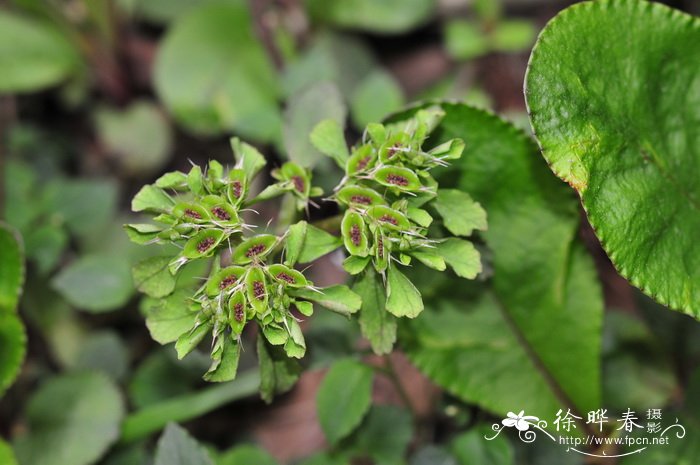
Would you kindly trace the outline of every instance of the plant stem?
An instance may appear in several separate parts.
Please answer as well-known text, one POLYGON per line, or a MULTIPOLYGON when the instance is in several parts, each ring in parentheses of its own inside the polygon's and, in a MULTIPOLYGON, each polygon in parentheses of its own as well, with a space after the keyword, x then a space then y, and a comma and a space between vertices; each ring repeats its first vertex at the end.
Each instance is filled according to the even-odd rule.
POLYGON ((415 422, 417 422, 417 412, 414 407, 407 392, 402 384, 391 359, 391 355, 390 354, 383 356, 384 363, 384 367, 378 367, 379 372, 385 375, 392 383, 400 397, 403 403, 410 411, 415 422))

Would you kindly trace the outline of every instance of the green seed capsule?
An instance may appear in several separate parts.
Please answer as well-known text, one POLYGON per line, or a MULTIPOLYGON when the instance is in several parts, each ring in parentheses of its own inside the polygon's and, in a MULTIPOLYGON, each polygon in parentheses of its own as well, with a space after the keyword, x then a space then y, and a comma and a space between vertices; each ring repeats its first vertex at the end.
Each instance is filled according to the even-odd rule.
POLYGON ((245 280, 247 299, 258 315, 264 314, 267 310, 268 298, 268 291, 264 273, 260 267, 253 267, 248 270, 245 280))
POLYGON ((267 267, 268 274, 278 281, 289 287, 303 287, 308 286, 308 282, 302 273, 281 264, 275 264, 267 267))
POLYGON ((310 177, 306 170, 293 162, 286 162, 281 167, 280 172, 282 179, 290 182, 294 192, 302 197, 307 198, 311 187, 310 177))
POLYGON ((407 151, 410 150, 410 137, 407 133, 401 132, 391 137, 383 143, 379 151, 379 157, 382 162, 387 164, 392 163, 396 163, 407 156, 407 151))
POLYGON ((205 257, 210 255, 216 248, 224 237, 224 233, 220 230, 206 230, 200 232, 186 242, 183 252, 183 256, 190 259, 205 257))
POLYGON ((227 190, 227 196, 230 202, 238 206, 245 198, 247 194, 248 185, 245 173, 242 169, 232 169, 229 173, 229 180, 227 190))
POLYGON ((388 207, 379 205, 380 206, 374 206, 367 210, 367 215, 373 219, 384 228, 392 230, 403 231, 410 229, 410 223, 407 217, 400 212, 392 209, 388 207))
POLYGON ((186 203, 182 202, 177 204, 173 207, 172 215, 178 218, 182 222, 199 224, 209 222, 210 220, 210 216, 207 210, 203 207, 199 205, 191 203, 186 203))
POLYGON ((383 197, 373 189, 354 186, 346 186, 337 193, 338 200, 348 205, 354 205, 364 207, 376 205, 385 205, 386 203, 383 197))
POLYGON ((237 246, 233 254, 232 259, 233 263, 238 264, 246 264, 254 261, 258 261, 262 259, 271 252, 276 244, 278 239, 276 236, 267 234, 261 234, 247 239, 237 246))
POLYGON ((246 312, 246 301, 244 293, 241 291, 236 291, 231 297, 229 301, 230 321, 230 326, 234 334, 241 334, 246 322, 247 317, 246 312))
POLYGON ((367 171, 369 169, 374 165, 377 157, 376 152, 368 143, 355 150, 355 151, 348 159, 346 166, 346 172, 351 176, 361 172, 367 171))
POLYGON ((421 183, 416 173, 407 168, 399 167, 387 166, 377 170, 373 178, 379 183, 385 186, 399 189, 405 191, 418 191, 421 187, 421 183))
POLYGON ((374 233, 374 243, 373 247, 374 257, 374 267, 378 272, 383 273, 388 267, 390 251, 390 243, 382 233, 380 228, 377 228, 374 233))
POLYGON ((351 210, 347 210, 343 218, 341 225, 341 231, 345 247, 351 255, 364 257, 368 255, 369 251, 368 242, 366 234, 366 227, 362 215, 351 210))
POLYGON ((215 273, 208 281, 206 287, 206 291, 209 296, 214 296, 232 289, 237 285, 245 273, 245 268, 238 266, 229 266, 231 267, 224 268, 215 273))

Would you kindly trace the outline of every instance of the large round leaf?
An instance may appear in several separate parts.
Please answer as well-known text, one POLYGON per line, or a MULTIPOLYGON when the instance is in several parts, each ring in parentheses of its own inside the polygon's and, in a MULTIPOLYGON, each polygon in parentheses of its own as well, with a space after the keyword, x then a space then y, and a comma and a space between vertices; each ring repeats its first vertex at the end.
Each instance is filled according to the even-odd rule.
POLYGON ((17 376, 26 351, 26 336, 23 324, 16 314, 7 312, 0 312, 0 397, 5 389, 10 386, 17 376))
POLYGON ((18 15, 6 12, 0 12, 0 79, 0 93, 9 92, 21 92, 34 91, 57 83, 64 79, 77 68, 79 61, 78 55, 68 40, 49 24, 18 15))
POLYGON ((277 103, 278 89, 275 74, 260 43, 253 34, 250 16, 244 4, 208 5, 201 7, 182 17, 172 27, 161 45, 155 64, 155 86, 162 100, 178 121, 193 131, 211 133, 235 130, 248 137, 264 140, 277 140, 280 135, 281 120, 277 103))
POLYGON ((578 191, 597 235, 619 272, 637 286, 660 302, 695 316, 700 315, 700 246, 697 241, 700 224, 700 90, 700 20, 661 5, 638 1, 600 1, 575 5, 558 15, 542 32, 531 57, 526 80, 526 96, 532 124, 544 154, 554 172, 578 191))
POLYGON ((106 376, 95 373, 85 373, 54 378, 46 382, 30 400, 27 411, 28 431, 15 440, 15 450, 20 463, 35 465, 85 465, 96 462, 118 438, 120 424, 124 410, 123 401, 117 388, 106 376))

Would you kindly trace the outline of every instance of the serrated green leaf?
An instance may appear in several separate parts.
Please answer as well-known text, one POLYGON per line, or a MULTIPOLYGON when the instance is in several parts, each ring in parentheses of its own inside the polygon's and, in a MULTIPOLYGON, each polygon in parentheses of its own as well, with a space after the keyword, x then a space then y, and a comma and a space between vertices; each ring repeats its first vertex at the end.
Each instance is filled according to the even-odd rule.
POLYGON ((285 240, 285 248, 284 261, 286 265, 291 266, 295 265, 297 262, 305 242, 308 223, 305 221, 299 221, 289 227, 285 240))
POLYGON ((344 168, 347 160, 349 156, 349 152, 345 138, 344 129, 335 119, 324 119, 317 124, 310 133, 310 138, 311 142, 316 149, 322 153, 333 158, 340 167, 344 168))
POLYGON ((110 446, 119 438, 119 426, 125 410, 120 392, 117 387, 105 375, 94 373, 82 373, 55 377, 42 384, 29 401, 26 412, 27 422, 27 429, 15 438, 14 445, 19 462, 36 465, 87 465, 95 462, 106 453, 110 446))
POLYGON ((182 359, 195 349, 204 338, 212 332, 212 325, 209 323, 200 323, 202 324, 197 324, 189 330, 181 334, 175 343, 175 348, 177 353, 178 359, 182 359))
POLYGON ((292 388, 298 379, 301 373, 301 367, 298 361, 287 357, 283 350, 279 347, 275 347, 268 344, 262 334, 258 334, 256 347, 260 366, 260 396, 267 403, 271 403, 275 395, 281 393, 285 392, 292 388))
POLYGON ((235 137, 230 140, 231 147, 234 153, 236 160, 236 166, 244 171, 247 182, 250 182, 266 165, 266 159, 256 148, 249 144, 242 141, 239 138, 235 137))
POLYGON ((158 233, 162 230, 162 227, 152 224, 126 224, 124 227, 129 239, 136 244, 143 245, 148 243, 157 238, 158 233))
POLYGON ((154 461, 154 465, 215 465, 205 448, 201 445, 182 428, 174 423, 169 423, 157 444, 154 461))
POLYGON ((601 402, 600 379, 600 360, 602 297, 593 263, 576 235, 579 219, 575 201, 536 156, 536 147, 526 136, 509 124, 488 113, 460 104, 444 103, 445 116, 438 129, 436 144, 457 137, 465 141, 465 153, 452 166, 458 179, 458 187, 483 205, 489 215, 489 229, 482 234, 492 254, 493 275, 487 288, 480 292, 459 297, 461 289, 450 280, 444 281, 453 300, 429 300, 431 318, 418 318, 410 323, 415 329, 416 345, 407 344, 408 353, 416 365, 449 392, 503 415, 510 411, 556 411, 566 404, 575 406, 580 413, 597 408, 601 402))
POLYGON ((309 224, 306 229, 306 234, 302 249, 299 254, 298 259, 298 263, 309 263, 331 252, 340 247, 342 243, 342 239, 314 226, 309 224))
POLYGON ((169 256, 159 256, 157 257, 151 257, 140 262, 132 268, 132 273, 135 286, 140 291, 152 297, 158 298, 167 296, 174 291, 176 283, 176 278, 170 272, 168 266, 172 258, 169 256))
POLYGON ((367 266, 371 259, 371 256, 364 257, 352 256, 348 256, 343 262, 343 267, 345 271, 352 275, 356 275, 362 272, 367 266))
POLYGON ((413 283, 402 273, 398 269, 395 264, 388 269, 386 310, 398 317, 403 317, 414 318, 420 314, 424 308, 423 300, 420 293, 413 283))
POLYGON ((244 136, 263 141, 278 141, 281 133, 281 119, 276 99, 279 92, 274 71, 262 46, 254 34, 251 19, 246 4, 234 3, 204 5, 182 17, 169 28, 161 44, 155 61, 154 78, 155 87, 161 99, 176 119, 187 128, 198 133, 216 133, 227 132, 233 129, 244 136))
POLYGON ((23 323, 15 313, 0 311, 0 398, 8 387, 12 384, 19 373, 21 365, 24 359, 26 351, 27 339, 23 323))
POLYGON ((141 305, 141 310, 146 319, 146 324, 153 339, 161 344, 165 344, 176 341, 182 334, 189 330, 194 326, 197 316, 197 312, 191 311, 188 304, 188 299, 191 295, 191 291, 187 289, 180 289, 165 298, 158 299, 148 297, 142 300, 141 305))
POLYGON ((101 372, 105 374, 115 381, 122 380, 128 372, 129 366, 128 351, 124 341, 120 338, 116 332, 107 330, 90 333, 86 339, 81 341, 74 364, 72 368, 77 371, 92 371, 101 372))
POLYGON ((526 95, 532 123, 544 155, 553 171, 578 191, 595 232, 619 272, 633 284, 663 304, 697 317, 700 313, 700 250, 696 240, 700 224, 700 187, 696 174, 700 155, 697 120, 700 116, 700 88, 697 77, 700 70, 700 19, 656 3, 605 0, 577 5, 562 12, 544 29, 532 54, 526 80, 526 95))
POLYGON ((445 227, 452 233, 459 236, 470 236, 474 230, 487 230, 487 224, 486 213, 479 203, 473 200, 469 194, 455 189, 439 189, 437 197, 434 202, 435 207, 443 219, 445 227))
POLYGON ((436 251, 453 269, 458 276, 468 279, 474 279, 482 270, 480 255, 471 242, 462 239, 450 238, 440 243, 436 244, 436 251))
POLYGON ((2 260, 0 260, 0 313, 11 312, 15 312, 19 301, 25 276, 25 272, 24 253, 21 238, 17 232, 12 228, 4 223, 0 222, 0 250, 2 250, 2 260))
POLYGON ((136 195, 133 199, 131 205, 132 211, 136 212, 145 211, 159 213, 168 211, 173 207, 174 203, 172 199, 161 189, 152 185, 145 185, 136 195))
POLYGON ((361 310, 359 316, 359 322, 362 334, 369 341, 374 352, 379 355, 390 353, 396 340, 397 334, 397 319, 386 310, 386 296, 384 286, 379 275, 370 266, 353 285, 352 289, 362 298, 361 310))
POLYGON ((80 258, 61 270, 51 281, 52 287, 72 304, 81 309, 97 313, 113 310, 126 304, 132 295, 134 290, 128 258, 108 255, 89 255, 80 258))
POLYGON ((223 351, 219 360, 214 360, 208 371, 204 374, 203 379, 210 382, 223 382, 235 379, 237 372, 241 348, 239 343, 230 337, 226 337, 224 342, 223 351))
POLYGON ((326 374, 322 382, 317 395, 317 410, 320 424, 329 443, 333 445, 351 433, 360 423, 369 410, 371 403, 371 391, 373 379, 373 372, 371 368, 355 360, 346 359, 335 363, 326 374))
POLYGON ((440 255, 438 251, 428 249, 420 250, 412 251, 411 250, 410 254, 417 259, 422 263, 427 266, 433 269, 440 271, 444 271, 446 267, 445 259, 440 255))
POLYGON ((357 312, 361 306, 361 298, 347 286, 343 285, 335 285, 319 289, 316 291, 308 289, 296 289, 290 292, 294 296, 315 302, 328 309, 344 315, 348 315, 357 312))
POLYGON ((5 70, 0 77, 0 93, 29 92, 57 84, 79 69, 80 63, 79 55, 69 40, 48 21, 41 21, 27 16, 15 14, 6 10, 0 13, 0 69, 5 70))

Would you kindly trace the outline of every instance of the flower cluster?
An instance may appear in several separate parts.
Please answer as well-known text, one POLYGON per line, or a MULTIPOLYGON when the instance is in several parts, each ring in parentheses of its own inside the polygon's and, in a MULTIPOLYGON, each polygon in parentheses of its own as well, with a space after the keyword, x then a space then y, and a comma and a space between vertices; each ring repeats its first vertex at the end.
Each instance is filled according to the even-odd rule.
POLYGON ((208 334, 212 335, 212 365, 205 376, 206 380, 219 381, 234 378, 240 352, 240 335, 248 322, 255 321, 269 344, 282 346, 289 357, 302 358, 306 348, 304 338, 292 308, 296 308, 300 314, 308 316, 313 313, 313 293, 321 293, 302 273, 292 268, 293 263, 276 263, 274 259, 280 256, 286 245, 286 236, 261 234, 245 237, 244 232, 253 228, 242 221, 241 215, 250 205, 286 193, 292 195, 298 208, 304 208, 315 190, 310 186, 310 172, 292 163, 287 163, 274 173, 278 182, 269 186, 256 197, 249 198, 249 183, 265 163, 264 158, 251 146, 234 139, 233 147, 238 159, 236 166, 227 172, 219 162, 211 161, 204 172, 196 165, 186 174, 178 171, 165 174, 152 185, 145 186, 135 197, 131 208, 150 213, 157 224, 132 224, 125 226, 132 240, 141 244, 153 243, 177 245, 179 252, 168 263, 166 272, 175 277, 186 263, 201 259, 213 259, 209 276, 204 283, 186 302, 189 313, 194 316, 191 327, 179 335, 176 342, 177 355, 182 358, 195 348, 208 334), (312 295, 312 299, 299 297, 303 290, 312 295))
POLYGON ((447 165, 448 160, 460 158, 464 143, 458 139, 451 140, 428 151, 422 149, 423 144, 442 117, 442 111, 428 109, 417 112, 416 116, 403 125, 392 125, 370 124, 366 130, 362 145, 354 148, 346 164, 346 176, 333 197, 346 208, 341 228, 344 245, 350 255, 343 265, 350 274, 359 274, 371 261, 375 270, 383 275, 392 261, 402 265, 409 265, 414 257, 432 268, 439 254, 432 251, 436 241, 425 237, 433 220, 430 213, 422 207, 437 196, 437 182, 429 172, 434 167, 447 165))

